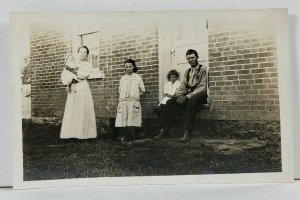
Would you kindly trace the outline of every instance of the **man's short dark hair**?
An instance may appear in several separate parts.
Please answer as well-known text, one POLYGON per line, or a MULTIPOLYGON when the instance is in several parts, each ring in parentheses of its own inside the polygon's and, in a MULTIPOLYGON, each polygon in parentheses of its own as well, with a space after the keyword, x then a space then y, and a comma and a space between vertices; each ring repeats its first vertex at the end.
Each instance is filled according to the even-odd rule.
POLYGON ((189 55, 194 54, 197 58, 198 56, 198 55, 197 51, 193 49, 189 49, 188 51, 187 49, 186 56, 189 55))

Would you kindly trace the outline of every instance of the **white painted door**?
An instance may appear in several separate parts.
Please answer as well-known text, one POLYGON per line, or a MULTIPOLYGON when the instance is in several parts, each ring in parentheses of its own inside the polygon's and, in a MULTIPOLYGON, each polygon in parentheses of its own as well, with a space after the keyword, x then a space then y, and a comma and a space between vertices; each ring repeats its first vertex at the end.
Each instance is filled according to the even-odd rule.
POLYGON ((177 70, 180 74, 180 80, 182 80, 185 70, 190 67, 186 59, 186 51, 189 49, 193 49, 197 51, 199 56, 199 63, 205 66, 208 66, 208 42, 207 19, 195 19, 193 20, 185 21, 183 20, 177 24, 174 28, 172 40, 172 47, 171 52, 172 56, 171 58, 172 68, 177 70))

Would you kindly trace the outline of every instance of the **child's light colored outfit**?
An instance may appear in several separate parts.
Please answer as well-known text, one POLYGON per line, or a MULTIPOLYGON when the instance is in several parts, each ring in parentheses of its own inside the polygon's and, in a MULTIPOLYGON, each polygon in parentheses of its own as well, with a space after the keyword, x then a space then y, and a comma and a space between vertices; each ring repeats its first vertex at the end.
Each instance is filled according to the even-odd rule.
MULTIPOLYGON (((164 87, 164 95, 168 94, 170 95, 174 95, 175 92, 178 87, 179 89, 179 87, 181 83, 181 82, 177 80, 173 83, 170 81, 167 82, 164 87)), ((161 105, 161 104, 165 105, 166 103, 170 98, 166 96, 167 97, 164 97, 162 101, 158 104, 161 105)))
POLYGON ((80 62, 75 64, 80 68, 77 71, 77 76, 75 75, 78 80, 79 81, 75 83, 71 83, 72 90, 68 93, 62 125, 60 134, 60 138, 76 138, 81 139, 96 138, 97 136, 95 115, 93 99, 87 79, 93 68, 91 64, 87 62, 80 62))
MULTIPOLYGON (((70 86, 71 85, 73 80, 79 81, 78 77, 73 73, 69 71, 65 68, 64 68, 62 73, 61 76, 61 81, 63 84, 64 85, 70 86)), ((67 55, 65 59, 66 63, 67 66, 74 69, 78 69, 76 65, 75 60, 71 55, 67 55)))
POLYGON ((123 127, 130 126, 141 127, 142 120, 140 100, 140 94, 141 94, 146 91, 145 90, 144 84, 141 77, 138 74, 134 73, 130 75, 127 74, 122 77, 120 81, 119 90, 119 102, 117 110, 117 113, 115 125, 117 127, 123 127))

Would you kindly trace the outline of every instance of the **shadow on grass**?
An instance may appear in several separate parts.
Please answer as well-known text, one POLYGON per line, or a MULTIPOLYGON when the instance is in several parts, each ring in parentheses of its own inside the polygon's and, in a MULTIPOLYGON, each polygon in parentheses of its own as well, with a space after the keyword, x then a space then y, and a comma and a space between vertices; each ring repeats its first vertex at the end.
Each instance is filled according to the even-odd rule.
POLYGON ((192 140, 185 144, 179 143, 178 138, 173 138, 157 141, 151 139, 147 139, 131 143, 123 144, 106 136, 102 136, 95 139, 87 140, 63 140, 59 139, 59 135, 60 127, 47 124, 37 124, 23 123, 23 132, 24 180, 43 180, 100 177, 141 176, 182 175, 209 174, 248 173, 273 172, 281 171, 280 142, 279 134, 269 133, 265 133, 264 136, 248 138, 237 137, 219 136, 210 137, 212 133, 195 135, 192 140))

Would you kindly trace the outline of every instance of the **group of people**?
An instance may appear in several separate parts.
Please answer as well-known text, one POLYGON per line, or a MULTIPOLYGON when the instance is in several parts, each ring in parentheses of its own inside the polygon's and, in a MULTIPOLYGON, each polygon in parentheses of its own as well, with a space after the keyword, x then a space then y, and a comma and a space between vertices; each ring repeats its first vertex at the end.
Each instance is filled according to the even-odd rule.
MULTIPOLYGON (((184 142, 189 141, 194 128, 195 117, 199 109, 200 105, 206 103, 207 97, 207 68, 198 62, 198 54, 194 49, 189 49, 186 53, 186 58, 191 68, 186 70, 182 81, 178 81, 179 73, 175 70, 171 70, 168 74, 168 81, 164 87, 164 98, 159 104, 163 109, 160 133, 153 138, 158 140, 170 137, 169 131, 172 125, 174 117, 181 110, 186 110, 186 114, 183 137, 179 141, 184 142)), ((87 61, 89 50, 87 46, 80 46, 78 50, 78 58, 74 59, 71 55, 66 57, 66 66, 61 77, 63 84, 67 85, 67 90, 68 94, 63 119, 60 135, 62 139, 72 138, 85 139, 97 137, 96 122, 93 99, 87 80, 94 67, 87 61)), ((128 58, 124 63, 125 75, 120 79, 119 88, 119 102, 116 116, 115 127, 122 127, 123 133, 127 134, 121 134, 121 141, 124 142, 128 141, 128 132, 126 129, 132 132, 137 128, 142 126, 142 111, 140 101, 140 95, 145 92, 145 87, 141 76, 137 73, 138 69, 134 60, 128 58)))

